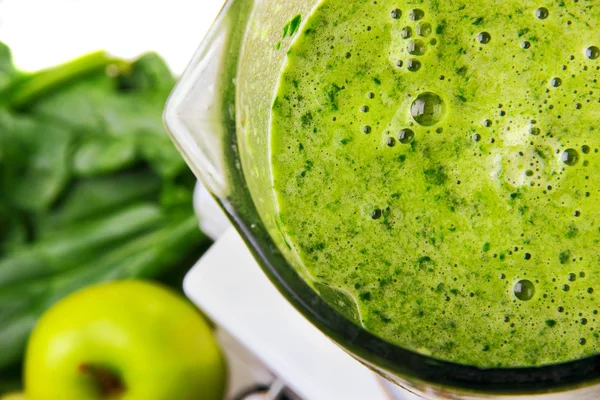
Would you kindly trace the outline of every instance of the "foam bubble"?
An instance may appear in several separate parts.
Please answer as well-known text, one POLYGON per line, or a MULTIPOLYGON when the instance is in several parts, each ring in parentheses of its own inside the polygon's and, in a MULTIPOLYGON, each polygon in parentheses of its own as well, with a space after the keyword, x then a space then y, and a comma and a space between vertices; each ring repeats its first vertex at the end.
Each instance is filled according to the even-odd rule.
POLYGON ((515 285, 513 289, 515 295, 518 299, 523 301, 527 301, 532 299, 535 293, 535 285, 529 280, 519 280, 515 285))
POLYGON ((412 104, 410 111, 413 118, 417 123, 423 126, 432 126, 440 122, 443 118, 445 114, 445 104, 442 98, 437 94, 430 92, 426 92, 419 95, 412 104))

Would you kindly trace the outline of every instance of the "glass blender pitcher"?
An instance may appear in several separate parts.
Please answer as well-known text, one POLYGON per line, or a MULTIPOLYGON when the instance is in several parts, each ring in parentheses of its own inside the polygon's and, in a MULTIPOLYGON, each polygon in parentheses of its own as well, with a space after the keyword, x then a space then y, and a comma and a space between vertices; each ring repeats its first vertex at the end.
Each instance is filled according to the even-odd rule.
POLYGON ((165 110, 165 123, 176 145, 190 167, 222 207, 271 281, 293 306, 333 341, 360 362, 392 382, 428 399, 508 399, 515 398, 596 400, 600 398, 600 355, 561 364, 522 368, 481 368, 443 361, 394 345, 370 333, 361 326, 354 301, 344 293, 311 279, 297 264, 297 256, 287 244, 278 224, 275 201, 272 196, 268 152, 268 127, 274 91, 286 51, 277 51, 272 44, 281 41, 280 47, 291 45, 290 38, 281 40, 281 30, 269 28, 283 26, 298 14, 307 15, 321 0, 229 0, 173 92, 165 110))

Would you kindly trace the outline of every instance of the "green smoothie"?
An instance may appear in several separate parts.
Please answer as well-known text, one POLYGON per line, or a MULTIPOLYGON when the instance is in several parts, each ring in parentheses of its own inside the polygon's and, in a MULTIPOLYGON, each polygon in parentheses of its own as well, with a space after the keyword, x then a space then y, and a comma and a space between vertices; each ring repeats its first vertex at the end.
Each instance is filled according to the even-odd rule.
POLYGON ((356 302, 361 325, 394 344, 445 360, 485 367, 535 366, 577 359, 600 351, 600 183, 600 3, 595 1, 451 0, 381 0, 373 1, 325 0, 309 15, 305 15, 287 55, 273 103, 270 138, 271 169, 281 229, 300 266, 314 281, 338 290, 356 302))

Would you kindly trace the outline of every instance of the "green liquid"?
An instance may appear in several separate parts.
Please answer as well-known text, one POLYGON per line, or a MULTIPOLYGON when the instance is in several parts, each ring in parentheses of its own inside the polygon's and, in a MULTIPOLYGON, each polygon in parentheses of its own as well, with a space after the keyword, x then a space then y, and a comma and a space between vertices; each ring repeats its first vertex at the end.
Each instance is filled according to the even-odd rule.
POLYGON ((592 46, 600 46, 600 6, 588 1, 575 2, 506 0, 448 1, 425 0, 415 11, 414 2, 324 0, 305 21, 288 53, 272 108, 271 157, 274 189, 280 213, 280 225, 301 266, 317 282, 348 294, 358 306, 360 322, 371 332, 398 345, 441 359, 485 367, 529 366, 569 361, 599 352, 600 234, 600 83, 600 61, 592 46))

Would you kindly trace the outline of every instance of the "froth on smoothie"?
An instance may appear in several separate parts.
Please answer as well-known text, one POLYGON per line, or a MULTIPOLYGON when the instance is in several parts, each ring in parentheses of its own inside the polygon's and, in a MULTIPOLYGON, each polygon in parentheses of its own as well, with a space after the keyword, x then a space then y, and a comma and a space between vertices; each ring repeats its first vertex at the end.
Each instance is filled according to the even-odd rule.
POLYGON ((600 3, 508 0, 425 0, 418 5, 404 0, 351 1, 325 0, 309 15, 305 15, 288 52, 273 99, 270 138, 270 160, 281 231, 298 257, 297 266, 307 271, 315 284, 343 293, 356 306, 358 322, 371 332, 397 345, 445 360, 484 367, 534 366, 574 360, 600 351, 600 172, 600 3))

